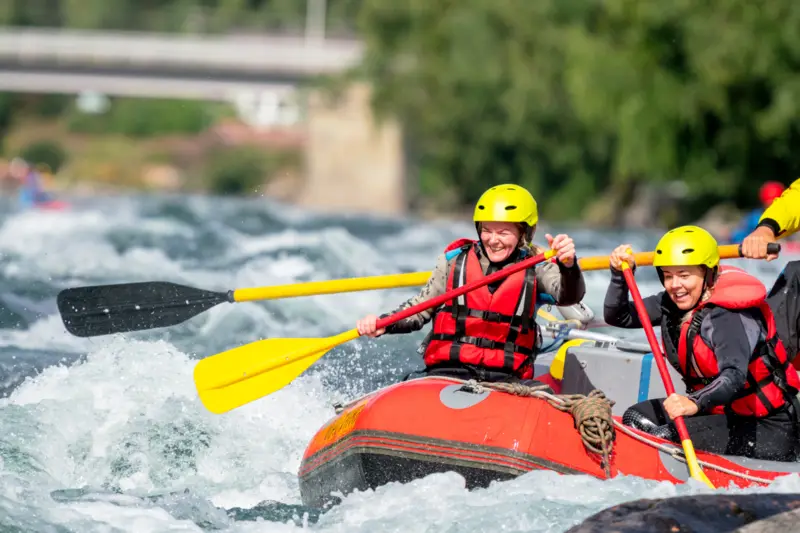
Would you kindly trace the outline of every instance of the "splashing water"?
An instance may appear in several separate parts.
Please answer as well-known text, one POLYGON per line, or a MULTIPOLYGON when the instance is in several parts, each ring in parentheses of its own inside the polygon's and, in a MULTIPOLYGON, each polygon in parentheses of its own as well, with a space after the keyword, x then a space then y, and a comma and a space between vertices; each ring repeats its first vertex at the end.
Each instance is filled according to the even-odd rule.
MULTIPOLYGON (((183 324, 171 328, 87 339, 72 337, 64 329, 53 303, 58 290, 71 286, 161 279, 213 290, 424 270, 429 270, 441 249, 453 239, 474 234, 472 224, 316 216, 261 201, 176 196, 167 198, 111 198, 65 212, 0 213, 0 393, 0 529, 46 532, 79 531, 190 531, 295 532, 306 528, 325 532, 506 531, 560 532, 607 506, 634 499, 709 492, 695 481, 681 486, 623 477, 607 481, 538 471, 479 490, 465 491, 463 479, 454 473, 435 474, 408 484, 392 484, 345 498, 342 504, 322 515, 301 505, 296 474, 305 446, 317 430, 334 414, 332 404, 395 382, 422 363, 414 349, 424 333, 353 341, 336 349, 285 389, 224 415, 212 415, 199 403, 191 376, 197 359, 265 337, 329 336, 351 328, 361 315, 388 311, 415 292, 411 289, 366 292, 218 306, 183 324)), ((617 234, 570 228, 581 256, 605 254, 625 240, 639 250, 653 249, 658 233, 617 234)), ((599 314, 609 273, 587 272, 587 302, 599 314)), ((786 259, 772 263, 735 261, 771 285, 786 259)), ((644 295, 659 289, 651 268, 637 273, 644 295)), ((799 478, 786 477, 767 489, 772 492, 800 491, 799 478)))

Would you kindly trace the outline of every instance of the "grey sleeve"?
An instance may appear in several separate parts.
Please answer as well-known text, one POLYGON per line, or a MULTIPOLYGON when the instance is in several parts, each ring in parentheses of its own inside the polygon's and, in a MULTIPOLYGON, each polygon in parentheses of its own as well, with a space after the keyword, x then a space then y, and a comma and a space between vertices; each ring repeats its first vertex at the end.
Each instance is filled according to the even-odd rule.
POLYGON ((586 289, 583 275, 576 258, 572 267, 567 268, 559 262, 549 262, 541 263, 535 267, 535 270, 539 292, 551 295, 559 306, 567 306, 579 303, 585 297, 586 289))
MULTIPOLYGON (((418 294, 412 297, 392 311, 380 316, 383 318, 390 315, 418 304, 422 302, 441 295, 446 292, 447 282, 449 267, 445 254, 441 254, 437 259, 436 264, 426 285, 422 288, 418 294)), ((387 327, 386 334, 397 334, 408 333, 419 330, 432 319, 440 305, 435 309, 428 309, 400 321, 387 327)))
MULTIPOLYGON (((611 278, 604 301, 604 320, 609 326, 631 329, 643 327, 638 315, 635 305, 628 297, 629 293, 623 274, 619 271, 611 269, 611 278)), ((662 314, 661 304, 664 292, 642 298, 652 325, 660 325, 662 314)))

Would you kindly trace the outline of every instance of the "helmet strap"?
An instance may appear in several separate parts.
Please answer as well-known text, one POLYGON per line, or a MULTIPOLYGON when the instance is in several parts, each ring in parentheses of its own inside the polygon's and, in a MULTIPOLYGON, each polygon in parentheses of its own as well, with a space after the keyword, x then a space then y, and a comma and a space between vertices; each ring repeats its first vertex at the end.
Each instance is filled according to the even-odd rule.
POLYGON ((706 267, 706 272, 704 280, 704 288, 713 288, 717 278, 718 272, 718 265, 712 268, 706 267))

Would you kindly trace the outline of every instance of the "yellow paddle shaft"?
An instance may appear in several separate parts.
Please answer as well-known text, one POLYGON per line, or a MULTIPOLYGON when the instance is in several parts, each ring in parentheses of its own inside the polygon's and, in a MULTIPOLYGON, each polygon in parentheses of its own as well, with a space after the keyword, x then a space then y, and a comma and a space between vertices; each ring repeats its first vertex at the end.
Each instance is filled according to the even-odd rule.
MULTIPOLYGON (((339 293, 421 286, 426 284, 432 272, 413 272, 412 273, 350 278, 335 280, 308 282, 273 286, 237 289, 233 291, 233 300, 238 302, 287 298, 339 293)), ((585 271, 603 270, 609 268, 609 255, 587 257, 579 259, 579 267, 585 271)), ((740 257, 738 245, 724 245, 719 247, 720 257, 724 259, 740 257)), ((640 266, 649 266, 653 264, 654 252, 634 253, 636 264, 640 266)))
POLYGON ((236 289, 233 293, 233 299, 237 302, 286 298, 338 293, 420 286, 424 285, 430 276, 430 272, 418 272, 406 274, 398 274, 324 281, 306 282, 302 283, 263 287, 236 289))
MULTIPOLYGON (((237 289, 233 291, 233 300, 237 302, 277 299, 339 293, 411 287, 415 287, 425 285, 430 277, 431 271, 398 274, 309 282, 272 286, 237 289)), ((583 270, 597 270, 608 268, 608 256, 599 256, 580 259, 579 264, 583 270)), ((647 264, 646 255, 652 263, 652 252, 636 254, 637 262, 641 264, 647 264)))
MULTIPOLYGON (((602 270, 610 268, 610 256, 593 256, 579 259, 579 267, 585 271, 602 270)), ((734 244, 718 246, 719 255, 721 259, 731 259, 741 257, 739 249, 739 245, 734 244)), ((652 266, 655 254, 652 250, 648 252, 642 252, 634 254, 635 262, 637 266, 652 266)))

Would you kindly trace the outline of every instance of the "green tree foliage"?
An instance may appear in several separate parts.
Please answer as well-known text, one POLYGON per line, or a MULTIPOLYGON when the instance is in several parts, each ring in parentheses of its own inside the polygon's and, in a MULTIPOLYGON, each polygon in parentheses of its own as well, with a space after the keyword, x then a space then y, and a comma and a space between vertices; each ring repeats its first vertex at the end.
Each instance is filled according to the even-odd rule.
POLYGON ((262 149, 248 146, 230 148, 221 148, 216 150, 211 154, 208 166, 205 171, 205 184, 207 189, 214 193, 222 195, 245 195, 259 193, 263 185, 276 173, 282 170, 293 169, 297 166, 299 157, 294 152, 268 152, 262 149))
MULTIPOLYGON (((0 24, 22 26, 62 27, 86 29, 123 30, 189 33, 208 33, 238 31, 242 30, 299 32, 303 30, 306 19, 306 0, 3 0, 0 4, 0 24)), ((338 34, 352 32, 353 20, 362 0, 327 0, 327 29, 338 34)))
POLYGON ((782 0, 767 3, 738 0, 726 2, 634 0, 493 0, 425 1, 365 0, 359 23, 368 48, 362 72, 376 87, 375 100, 378 110, 398 114, 407 128, 431 189, 447 187, 464 203, 472 202, 487 186, 506 181, 521 182, 543 201, 551 216, 574 214, 608 186, 626 189, 639 182, 683 180, 696 202, 685 214, 697 213, 711 201, 731 199, 752 203, 757 187, 766 179, 792 180, 800 161, 797 112, 800 98, 800 3, 782 0))
POLYGON ((4 93, 0 92, 0 153, 2 152, 3 146, 3 139, 8 129, 11 124, 13 112, 13 96, 9 93, 4 93))
POLYGON ((232 115, 232 110, 226 105, 214 102, 207 102, 188 100, 144 98, 112 98, 108 112, 95 115, 87 114, 74 108, 70 109, 68 124, 70 131, 83 133, 98 134, 115 133, 138 138, 142 138, 168 134, 192 134, 202 132, 222 117, 232 115))
POLYGON ((57 173, 62 166, 67 160, 68 156, 61 144, 56 140, 39 140, 28 145, 21 151, 20 156, 29 163, 35 166, 44 165, 51 173, 57 173))

